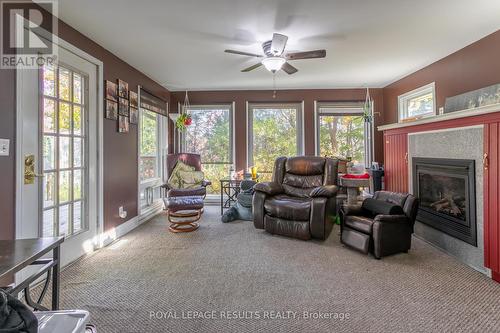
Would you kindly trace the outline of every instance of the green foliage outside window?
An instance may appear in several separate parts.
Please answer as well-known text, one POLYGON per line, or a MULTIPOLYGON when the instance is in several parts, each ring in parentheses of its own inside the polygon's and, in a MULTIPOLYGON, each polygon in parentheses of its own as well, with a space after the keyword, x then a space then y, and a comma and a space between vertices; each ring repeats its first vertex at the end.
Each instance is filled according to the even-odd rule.
POLYGON ((215 194, 220 193, 220 179, 229 177, 230 173, 230 167, 232 163, 231 148, 232 139, 230 132, 230 127, 231 121, 230 116, 230 112, 228 108, 192 108, 186 111, 191 115, 192 120, 192 124, 186 128, 185 134, 185 152, 200 154, 202 161, 202 169, 206 179, 211 181, 212 185, 206 189, 209 194, 215 194))
POLYGON ((357 164, 364 164, 364 120, 362 116, 338 116, 322 115, 320 118, 319 134, 320 148, 320 156, 331 156, 344 158, 351 157, 353 162, 357 164))
POLYGON ((253 165, 257 167, 261 181, 269 181, 271 178, 275 159, 280 156, 293 156, 297 155, 297 109, 256 109, 253 109, 253 118, 252 122, 253 130, 253 165))

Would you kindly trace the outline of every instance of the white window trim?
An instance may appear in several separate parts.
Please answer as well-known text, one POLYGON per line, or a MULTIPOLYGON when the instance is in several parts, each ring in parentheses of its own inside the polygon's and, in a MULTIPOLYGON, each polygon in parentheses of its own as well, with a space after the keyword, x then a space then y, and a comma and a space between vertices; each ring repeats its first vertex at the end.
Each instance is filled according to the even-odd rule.
MULTIPOLYGON (((137 181, 138 187, 137 198, 138 216, 141 217, 149 215, 158 210, 162 207, 160 203, 161 199, 154 202, 149 206, 142 207, 141 202, 141 193, 148 187, 161 185, 166 182, 165 176, 165 165, 166 159, 165 155, 167 151, 168 137, 168 117, 160 115, 158 117, 159 120, 157 137, 158 143, 158 149, 157 156, 158 160, 157 164, 158 172, 157 177, 141 181, 140 177, 141 141, 141 130, 142 114, 143 110, 140 106, 141 91, 142 87, 138 85, 138 98, 139 102, 137 132, 137 181)), ((168 102, 167 104, 167 111, 168 109, 168 102)))
POLYGON ((246 170, 253 165, 253 110, 257 108, 293 108, 297 110, 297 126, 298 130, 297 137, 297 149, 298 147, 297 155, 305 155, 305 137, 304 132, 305 128, 304 121, 304 101, 293 103, 261 103, 255 102, 253 103, 246 101, 246 136, 247 140, 246 157, 246 170))
POLYGON ((435 85, 435 81, 426 85, 413 90, 399 96, 398 97, 398 123, 405 121, 409 117, 402 117, 402 113, 403 114, 407 115, 407 108, 406 110, 407 101, 414 98, 430 93, 432 93, 433 99, 432 108, 432 112, 421 116, 419 119, 436 116, 436 100, 435 85))
MULTIPOLYGON (((362 115, 364 112, 364 102, 322 102, 314 101, 314 133, 315 155, 320 157, 319 136, 319 118, 323 115, 333 115, 341 113, 344 114, 353 114, 362 115), (329 108, 332 110, 326 111, 319 111, 323 108, 329 108)), ((374 140, 374 127, 373 120, 370 124, 368 129, 365 127, 364 135, 365 145, 364 151, 365 167, 369 168, 373 160, 374 140)))

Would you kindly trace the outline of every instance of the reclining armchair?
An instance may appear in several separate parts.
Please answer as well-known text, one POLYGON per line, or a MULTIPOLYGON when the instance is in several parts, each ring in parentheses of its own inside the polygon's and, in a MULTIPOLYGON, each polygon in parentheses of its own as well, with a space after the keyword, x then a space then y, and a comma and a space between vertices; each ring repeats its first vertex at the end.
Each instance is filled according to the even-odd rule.
POLYGON ((323 240, 327 238, 332 229, 336 211, 337 175, 338 161, 333 159, 313 156, 301 156, 297 157, 279 157, 275 163, 271 182, 259 183, 254 186, 253 207, 253 221, 256 228, 263 229, 272 234, 277 234, 307 240, 313 238, 323 240))
POLYGON ((380 259, 381 257, 402 252, 407 252, 411 247, 411 237, 418 209, 419 203, 417 198, 410 194, 384 191, 379 191, 374 194, 373 198, 365 199, 361 205, 346 205, 341 208, 340 213, 342 222, 341 227, 341 243, 365 253, 372 252, 375 258, 380 259))

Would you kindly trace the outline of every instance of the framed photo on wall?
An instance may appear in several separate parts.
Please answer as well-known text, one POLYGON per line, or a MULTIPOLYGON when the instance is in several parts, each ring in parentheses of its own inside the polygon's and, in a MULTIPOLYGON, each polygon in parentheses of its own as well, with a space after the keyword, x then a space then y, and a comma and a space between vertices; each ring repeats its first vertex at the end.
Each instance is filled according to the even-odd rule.
POLYGON ((138 94, 136 92, 132 91, 129 92, 129 97, 130 107, 133 108, 138 109, 138 94))
POLYGON ((105 114, 107 119, 117 120, 118 116, 118 103, 114 101, 110 100, 105 100, 106 110, 105 114))
POLYGON ((127 99, 123 98, 120 97, 119 100, 118 111, 120 115, 129 117, 129 103, 127 99))
POLYGON ((132 107, 131 106, 129 110, 130 116, 130 124, 138 124, 138 109, 132 107))
POLYGON ((118 132, 123 133, 128 133, 129 131, 129 118, 125 116, 120 115, 118 121, 118 132))
POLYGON ((118 96, 122 98, 128 99, 129 90, 128 89, 128 83, 122 80, 118 79, 118 96))
POLYGON ((105 81, 106 91, 106 99, 109 100, 116 102, 118 101, 118 88, 116 83, 107 80, 105 81))

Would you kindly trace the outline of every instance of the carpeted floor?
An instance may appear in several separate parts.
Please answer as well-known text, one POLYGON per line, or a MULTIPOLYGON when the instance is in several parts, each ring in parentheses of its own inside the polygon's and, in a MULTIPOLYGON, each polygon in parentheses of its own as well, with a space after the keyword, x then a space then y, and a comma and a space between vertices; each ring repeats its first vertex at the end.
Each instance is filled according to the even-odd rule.
POLYGON ((113 245, 77 262, 62 272, 61 308, 88 309, 100 333, 125 332, 500 332, 500 285, 427 244, 415 239, 410 253, 393 256, 377 260, 350 250, 339 243, 337 227, 326 242, 311 241, 307 242, 271 235, 254 228, 251 222, 238 221, 228 224, 219 223, 219 207, 209 207, 205 212, 199 231, 187 234, 173 234, 167 231, 165 216, 159 216, 138 228, 113 245))

